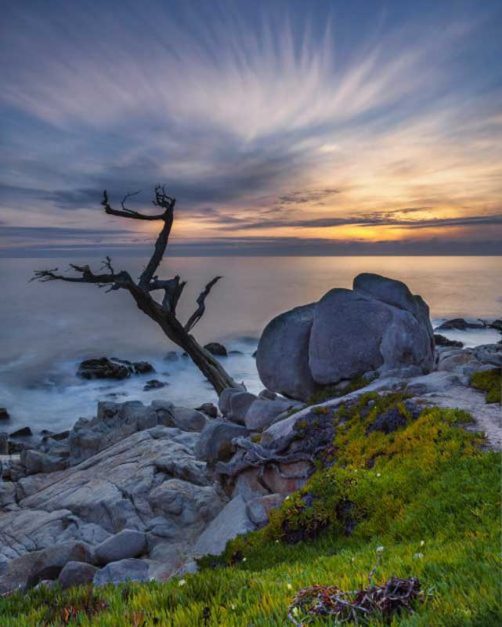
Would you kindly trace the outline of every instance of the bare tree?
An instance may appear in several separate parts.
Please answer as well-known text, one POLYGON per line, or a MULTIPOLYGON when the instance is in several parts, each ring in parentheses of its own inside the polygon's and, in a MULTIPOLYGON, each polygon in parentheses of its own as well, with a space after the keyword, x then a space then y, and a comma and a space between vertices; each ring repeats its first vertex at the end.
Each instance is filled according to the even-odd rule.
POLYGON ((58 280, 75 283, 95 284, 99 287, 109 286, 108 291, 123 289, 129 292, 140 309, 160 326, 167 337, 186 352, 211 384, 219 395, 223 389, 238 385, 215 358, 195 340, 191 332, 205 312, 205 301, 212 288, 221 277, 217 276, 211 280, 197 298, 197 308, 184 325, 178 318, 176 309, 186 283, 180 279, 179 275, 169 279, 161 279, 155 274, 163 258, 169 239, 174 217, 175 198, 168 196, 163 186, 156 186, 153 204, 163 211, 152 215, 140 213, 126 207, 127 198, 135 194, 127 194, 122 201, 120 210, 111 207, 107 192, 104 191, 102 203, 106 213, 115 216, 137 220, 158 221, 163 224, 156 241, 152 255, 137 281, 134 281, 129 273, 123 270, 117 272, 113 267, 110 257, 106 257, 100 273, 93 272, 88 265, 69 264, 75 275, 58 274, 58 268, 35 271, 33 279, 44 282, 58 280), (161 303, 154 299, 151 294, 156 291, 164 291, 161 303))

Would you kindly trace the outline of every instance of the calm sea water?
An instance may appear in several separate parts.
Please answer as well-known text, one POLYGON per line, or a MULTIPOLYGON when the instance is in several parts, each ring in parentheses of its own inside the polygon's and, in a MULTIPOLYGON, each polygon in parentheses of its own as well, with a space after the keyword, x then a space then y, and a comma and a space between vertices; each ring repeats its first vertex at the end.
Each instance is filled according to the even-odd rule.
MULTIPOLYGON (((37 428, 63 429, 73 424, 78 417, 94 415, 97 400, 138 399, 147 402, 155 398, 165 398, 179 404, 195 405, 215 398, 211 389, 186 358, 173 363, 164 360, 165 353, 174 348, 152 322, 139 312, 127 294, 119 292, 108 293, 93 286, 58 283, 28 283, 33 269, 48 267, 66 268, 67 261, 59 259, 0 259, 0 405, 8 408, 13 417, 9 428, 22 423, 37 428), (151 360, 158 372, 154 377, 170 383, 165 389, 144 393, 143 385, 150 376, 133 378, 119 383, 81 381, 74 376, 79 360, 102 355, 151 360)), ((235 352, 225 362, 236 379, 245 381, 250 390, 259 391, 260 385, 252 356, 261 330, 273 316, 289 308, 317 300, 332 287, 350 287, 354 276, 361 272, 374 272, 405 281, 413 292, 421 294, 430 305, 432 318, 436 321, 451 317, 500 317, 502 313, 502 257, 219 257, 201 258, 167 258, 160 275, 180 274, 189 282, 179 311, 182 317, 188 317, 195 306, 195 298, 205 283, 217 273, 224 277, 208 298, 206 314, 194 333, 201 342, 220 340, 235 352)), ((492 332, 464 334, 463 340, 472 345, 499 340, 500 336, 492 332)), ((136 258, 116 258, 115 265, 139 274, 143 262, 136 258)))

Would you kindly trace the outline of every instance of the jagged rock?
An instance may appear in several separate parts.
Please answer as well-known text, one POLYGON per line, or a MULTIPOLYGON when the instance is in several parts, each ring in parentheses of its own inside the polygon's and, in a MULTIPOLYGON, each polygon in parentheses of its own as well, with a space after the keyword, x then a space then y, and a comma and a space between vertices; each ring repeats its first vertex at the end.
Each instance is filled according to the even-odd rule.
POLYGON ((295 308, 280 315, 273 319, 265 328, 259 342, 256 358, 256 364, 261 381, 269 389, 289 397, 304 400, 309 398, 317 388, 309 367, 309 341, 314 317, 315 303, 295 308))
POLYGON ((240 495, 233 498, 220 512, 207 527, 196 542, 193 552, 194 556, 213 555, 219 555, 223 552, 228 541, 239 535, 252 531, 255 527, 247 515, 246 504, 243 498, 240 495))
POLYGON ((59 542, 50 547, 37 551, 27 553, 10 561, 5 571, 0 578, 0 594, 20 588, 31 588, 44 579, 56 579, 66 563, 70 561, 92 562, 92 553, 90 547, 86 543, 70 541, 71 542, 59 542))
POLYGON ((218 356, 227 356, 228 354, 226 347, 220 343, 216 342, 212 342, 205 345, 204 348, 213 355, 218 356))
POLYGON ((459 341, 455 340, 451 340, 448 338, 440 334, 434 334, 435 345, 443 347, 450 347, 461 348, 463 347, 463 343, 459 341))
POLYGON ((290 410, 296 408, 304 406, 294 401, 290 401, 283 399, 270 400, 264 399, 256 399, 249 407, 245 416, 245 426, 251 431, 261 431, 268 428, 272 424, 281 417, 281 415, 290 410))
POLYGON ((147 581, 149 578, 149 568, 147 562, 137 559, 131 559, 117 561, 109 564, 95 574, 93 582, 95 586, 99 586, 111 583, 116 584, 122 583, 128 581, 147 581))
POLYGON ((231 395, 229 399, 229 410, 226 416, 229 419, 238 424, 245 425, 245 416, 251 404, 258 398, 253 394, 243 391, 231 395))
POLYGON ((201 433, 195 449, 196 457, 209 463, 214 463, 218 461, 229 459, 236 450, 231 441, 235 438, 248 435, 249 431, 245 427, 235 424, 218 420, 214 420, 207 424, 201 433))
POLYGON ((212 403, 204 403, 199 407, 195 410, 200 411, 208 416, 208 417, 213 418, 217 418, 218 416, 218 408, 212 403))
POLYGON ((62 589, 67 589, 71 587, 85 585, 92 583, 94 577, 98 571, 98 568, 86 562, 70 561, 65 564, 59 575, 58 581, 62 589))
POLYGON ((120 532, 108 538, 95 548, 95 557, 98 564, 106 564, 128 558, 134 558, 139 556, 145 552, 147 547, 145 533, 131 529, 125 529, 120 532))

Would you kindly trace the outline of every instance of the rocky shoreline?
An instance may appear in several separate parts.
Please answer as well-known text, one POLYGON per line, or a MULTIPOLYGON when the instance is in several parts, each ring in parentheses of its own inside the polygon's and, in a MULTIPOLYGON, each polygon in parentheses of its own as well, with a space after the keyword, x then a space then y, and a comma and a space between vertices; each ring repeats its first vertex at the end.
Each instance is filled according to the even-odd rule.
MULTIPOLYGON (((320 307, 283 314, 278 323, 273 321, 263 335, 258 350, 258 367, 268 388, 256 396, 241 388, 228 388, 220 395, 218 407, 208 403, 194 410, 157 399, 147 405, 134 401, 123 403, 101 402, 93 419, 80 419, 68 432, 44 434, 41 440, 15 454, 1 455, 2 477, 0 484, 0 594, 38 586, 118 583, 127 580, 163 580, 196 570, 198 557, 221 554, 228 540, 267 524, 270 511, 279 506, 288 495, 303 486, 314 470, 317 456, 330 444, 335 427, 326 417, 328 409, 352 403, 369 391, 385 394, 399 390, 406 392, 411 416, 428 406, 458 407, 472 414, 475 429, 485 432, 487 446, 502 449, 500 404, 486 404, 483 393, 470 386, 472 374, 502 366, 502 344, 492 344, 469 349, 449 345, 435 346, 426 303, 411 295, 402 283, 364 278, 357 283, 367 294, 344 290, 328 292, 320 307), (352 354, 349 346, 336 362, 322 338, 336 336, 338 323, 332 314, 340 311, 345 300, 374 309, 373 317, 382 323, 368 335, 352 330, 352 354), (344 386, 355 374, 350 365, 363 358, 366 377, 350 392, 344 386), (314 402, 306 395, 324 389, 327 399, 314 402), (371 344, 386 345, 381 363, 371 344), (419 335, 421 345, 411 353, 406 349, 419 335), (357 345, 362 335, 367 351, 362 357, 357 345), (287 340, 290 348, 281 352, 277 348, 287 340), (315 360, 305 361, 310 349, 315 360), (406 328, 406 333, 395 333, 396 328, 406 328), (322 388, 320 379, 332 386, 322 388)), ((399 428, 399 416, 381 416, 372 428, 389 431, 399 428)))

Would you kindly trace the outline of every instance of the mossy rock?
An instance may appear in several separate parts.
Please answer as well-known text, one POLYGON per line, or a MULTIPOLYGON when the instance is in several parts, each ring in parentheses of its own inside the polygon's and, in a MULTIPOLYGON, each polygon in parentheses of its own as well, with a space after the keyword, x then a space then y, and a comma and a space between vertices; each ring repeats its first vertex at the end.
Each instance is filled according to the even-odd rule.
POLYGON ((494 369, 476 372, 472 375, 470 383, 473 388, 486 392, 486 403, 501 403, 502 377, 502 368, 494 368, 494 369))

